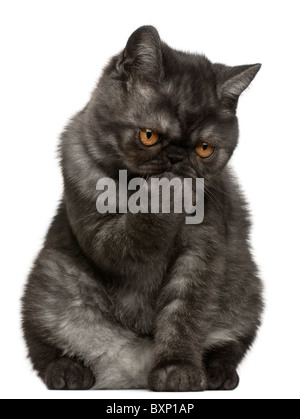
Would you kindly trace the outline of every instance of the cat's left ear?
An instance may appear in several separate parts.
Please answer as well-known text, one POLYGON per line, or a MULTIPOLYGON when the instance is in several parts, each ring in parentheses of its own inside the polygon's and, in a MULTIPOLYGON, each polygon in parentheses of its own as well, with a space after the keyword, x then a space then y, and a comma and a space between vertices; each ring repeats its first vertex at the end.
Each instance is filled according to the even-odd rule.
POLYGON ((118 66, 118 70, 129 80, 137 79, 143 82, 157 82, 161 78, 162 72, 162 60, 161 39, 156 29, 151 26, 143 26, 136 30, 129 39, 118 66))
POLYGON ((262 64, 247 65, 231 67, 216 64, 215 67, 217 75, 217 92, 219 99, 227 101, 237 101, 242 92, 248 87, 253 80, 260 69, 262 64))

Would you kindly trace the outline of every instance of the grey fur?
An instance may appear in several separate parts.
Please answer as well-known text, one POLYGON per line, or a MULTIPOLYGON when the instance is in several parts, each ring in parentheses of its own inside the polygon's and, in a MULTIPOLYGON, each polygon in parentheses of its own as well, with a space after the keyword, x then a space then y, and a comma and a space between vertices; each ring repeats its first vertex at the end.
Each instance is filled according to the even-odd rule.
POLYGON ((132 35, 124 51, 114 57, 106 68, 87 106, 73 118, 61 137, 61 158, 64 181, 64 197, 30 276, 23 301, 23 320, 24 332, 33 365, 49 388, 125 388, 149 388, 156 391, 199 391, 207 389, 233 389, 238 385, 237 367, 254 340, 260 323, 262 308, 262 288, 249 246, 249 218, 244 198, 227 164, 238 142, 238 125, 235 113, 239 97, 258 72, 260 65, 232 67, 212 63, 203 56, 175 51, 162 42, 154 27, 142 27, 132 35), (98 179, 105 177, 118 178, 119 170, 127 169, 130 176, 157 177, 205 177, 205 221, 200 225, 184 225, 185 214, 138 214, 100 215, 96 209, 98 179), (139 130, 147 128, 160 132, 163 137, 159 145, 147 149, 139 140, 139 130), (212 143, 218 151, 211 161, 202 161, 193 149, 202 140, 212 143), (182 162, 172 163, 168 157, 170 149, 182 154, 182 162))

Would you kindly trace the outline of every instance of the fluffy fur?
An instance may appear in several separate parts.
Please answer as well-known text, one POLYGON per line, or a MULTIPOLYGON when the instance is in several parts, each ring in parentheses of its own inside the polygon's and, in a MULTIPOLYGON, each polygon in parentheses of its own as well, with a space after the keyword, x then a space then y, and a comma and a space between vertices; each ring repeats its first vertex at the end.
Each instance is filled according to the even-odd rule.
POLYGON ((247 88, 260 68, 260 64, 232 67, 211 63, 206 57, 176 51, 163 43, 154 27, 142 27, 131 36, 124 51, 112 58, 105 70, 87 106, 73 118, 61 137, 61 162, 64 181, 64 196, 30 275, 23 300, 23 327, 30 358, 36 371, 50 389, 118 389, 149 388, 155 391, 202 391, 208 389, 234 389, 238 384, 237 368, 256 336, 262 313, 262 287, 249 247, 249 219, 245 201, 227 164, 238 142, 238 126, 236 111, 239 96, 247 88), (96 183, 102 176, 117 179, 120 169, 128 169, 129 177, 205 177, 205 221, 199 225, 185 225, 185 214, 99 214, 96 209, 96 183), (143 127, 162 133, 162 140, 157 146, 147 147, 139 141, 139 132, 143 127), (216 146, 217 154, 205 162, 193 150, 202 139, 216 146))

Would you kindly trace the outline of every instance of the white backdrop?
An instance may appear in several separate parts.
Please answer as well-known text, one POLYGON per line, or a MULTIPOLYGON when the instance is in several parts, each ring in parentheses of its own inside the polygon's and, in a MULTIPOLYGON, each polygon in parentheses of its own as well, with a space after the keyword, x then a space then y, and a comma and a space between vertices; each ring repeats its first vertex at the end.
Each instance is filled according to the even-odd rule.
POLYGON ((299 332, 300 304, 299 240, 300 236, 299 171, 300 138, 299 129, 299 38, 299 2, 290 0, 282 1, 255 0, 199 1, 154 0, 150 2, 123 0, 107 2, 88 0, 7 0, 0 3, 0 124, 1 240, 1 262, 0 301, 1 341, 0 398, 156 398, 163 397, 236 398, 300 398, 299 332), (20 330, 19 299, 33 259, 39 249, 61 194, 62 186, 56 154, 58 136, 70 116, 85 105, 103 67, 111 56, 123 48, 132 31, 144 24, 152 24, 157 27, 163 39, 175 48, 197 52, 204 52, 211 60, 233 65, 261 62, 264 66, 251 86, 240 99, 239 113, 241 134, 239 147, 233 159, 233 164, 250 201, 253 214, 253 245, 265 284, 267 309, 257 344, 240 369, 241 381, 239 389, 231 393, 219 393, 159 395, 144 391, 100 392, 78 393, 48 392, 32 371, 26 356, 20 330))

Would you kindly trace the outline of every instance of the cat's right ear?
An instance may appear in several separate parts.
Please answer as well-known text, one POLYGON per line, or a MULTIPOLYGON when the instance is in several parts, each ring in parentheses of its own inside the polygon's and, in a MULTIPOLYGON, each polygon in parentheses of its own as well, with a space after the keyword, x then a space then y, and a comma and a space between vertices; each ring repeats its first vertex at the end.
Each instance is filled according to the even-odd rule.
POLYGON ((143 26, 136 30, 131 36, 128 41, 125 49, 118 64, 117 68, 120 74, 130 83, 136 80, 147 83, 151 83, 159 81, 162 75, 162 60, 161 39, 156 29, 151 26, 143 26))

